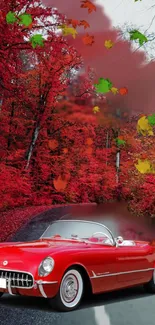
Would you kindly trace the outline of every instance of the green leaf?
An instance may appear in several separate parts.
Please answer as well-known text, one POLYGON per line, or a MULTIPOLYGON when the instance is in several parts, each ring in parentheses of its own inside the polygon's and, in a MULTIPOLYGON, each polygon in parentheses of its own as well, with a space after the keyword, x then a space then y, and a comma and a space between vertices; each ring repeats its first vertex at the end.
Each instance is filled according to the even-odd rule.
POLYGON ((19 16, 20 22, 20 24, 22 24, 26 26, 27 28, 32 22, 32 16, 29 14, 25 14, 27 13, 23 14, 19 16))
POLYGON ((30 40, 33 48, 36 48, 37 46, 38 45, 42 47, 44 46, 44 39, 42 35, 40 34, 35 34, 37 35, 33 35, 30 40))
POLYGON ((99 83, 94 85, 96 89, 97 92, 100 93, 108 93, 112 87, 112 84, 110 80, 108 79, 100 78, 99 81, 99 83))
POLYGON ((8 12, 6 16, 6 20, 8 24, 12 24, 16 22, 17 21, 16 14, 15 13, 10 11, 11 12, 8 12))
POLYGON ((121 139, 117 138, 116 141, 117 145, 119 146, 123 145, 123 147, 126 143, 127 142, 121 139))
POLYGON ((139 41, 139 45, 141 46, 148 41, 147 37, 143 34, 141 33, 137 30, 133 30, 129 32, 130 36, 130 40, 137 40, 139 41))
POLYGON ((147 120, 148 119, 150 125, 153 126, 155 125, 155 114, 151 114, 153 115, 148 116, 147 120))

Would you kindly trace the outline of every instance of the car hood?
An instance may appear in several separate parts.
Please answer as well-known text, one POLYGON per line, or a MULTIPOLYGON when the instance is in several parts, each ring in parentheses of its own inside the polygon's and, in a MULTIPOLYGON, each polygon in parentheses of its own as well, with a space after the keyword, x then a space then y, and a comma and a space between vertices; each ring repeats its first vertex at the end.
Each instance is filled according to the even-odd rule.
POLYGON ((39 240, 35 241, 28 242, 4 243, 0 243, 0 269, 14 269, 25 270, 29 271, 30 267, 32 271, 33 266, 39 265, 44 258, 50 255, 54 257, 54 255, 61 251, 65 252, 71 250, 71 251, 78 248, 82 249, 87 246, 87 244, 74 241, 68 241, 48 240, 39 240), (3 262, 7 260, 7 264, 3 262))

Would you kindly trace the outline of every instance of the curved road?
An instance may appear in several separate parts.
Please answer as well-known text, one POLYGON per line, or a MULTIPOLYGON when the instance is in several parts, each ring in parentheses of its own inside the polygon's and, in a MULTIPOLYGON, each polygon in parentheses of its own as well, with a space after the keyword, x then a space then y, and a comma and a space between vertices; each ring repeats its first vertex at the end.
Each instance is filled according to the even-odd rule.
MULTIPOLYGON (((136 324, 145 325, 154 325, 155 323, 154 308, 155 296, 147 294, 144 292, 142 287, 134 288, 90 297, 89 300, 83 302, 78 310, 66 313, 59 313, 54 311, 49 307, 46 299, 42 298, 23 297, 4 295, 0 301, 0 324, 3 325, 32 325, 101 325, 138 325, 136 324)), ((11 240, 16 241, 21 241, 36 239, 40 236, 51 220, 58 219, 64 214, 69 213, 69 208, 56 208, 58 209, 53 209, 41 214, 33 219, 30 223, 18 232, 11 240)))

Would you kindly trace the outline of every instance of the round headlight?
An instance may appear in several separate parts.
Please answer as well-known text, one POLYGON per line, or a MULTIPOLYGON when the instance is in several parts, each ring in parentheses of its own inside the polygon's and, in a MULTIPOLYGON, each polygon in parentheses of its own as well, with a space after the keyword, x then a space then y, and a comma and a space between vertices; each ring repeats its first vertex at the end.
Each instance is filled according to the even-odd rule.
POLYGON ((54 259, 50 257, 46 257, 41 263, 39 267, 39 275, 42 276, 46 276, 53 270, 54 266, 54 259))

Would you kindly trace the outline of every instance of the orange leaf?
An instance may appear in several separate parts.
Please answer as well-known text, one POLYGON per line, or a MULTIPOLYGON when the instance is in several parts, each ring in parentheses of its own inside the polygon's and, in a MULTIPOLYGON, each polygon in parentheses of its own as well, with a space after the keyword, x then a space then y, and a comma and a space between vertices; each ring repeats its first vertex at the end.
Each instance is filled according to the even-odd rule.
POLYGON ((64 191, 67 185, 67 181, 62 179, 62 178, 60 175, 58 178, 53 180, 53 182, 55 189, 59 192, 64 191))
POLYGON ((93 140, 91 138, 87 138, 86 140, 86 144, 89 146, 91 146, 93 144, 93 140))
POLYGON ((49 140, 48 143, 49 148, 52 150, 56 149, 58 146, 58 141, 53 139, 54 140, 49 140))
POLYGON ((128 89, 125 87, 123 87, 119 89, 119 93, 122 95, 126 95, 128 93, 128 89))
POLYGON ((64 56, 65 63, 67 63, 67 64, 71 62, 73 58, 71 55, 67 54, 64 56))
POLYGON ((93 10, 96 11, 96 7, 91 1, 87 0, 82 0, 84 1, 80 1, 84 4, 81 4, 81 8, 87 8, 88 9, 88 13, 91 13, 93 10))
POLYGON ((124 140, 123 136, 119 136, 118 139, 123 140, 124 140))
POLYGON ((81 23, 77 20, 71 19, 70 23, 73 27, 74 28, 75 28, 81 23))
POLYGON ((86 154, 92 154, 93 150, 93 148, 92 147, 88 147, 86 150, 86 154))
POLYGON ((81 20, 80 23, 81 26, 84 26, 84 29, 91 27, 90 26, 88 22, 84 20, 81 20))
POLYGON ((68 148, 63 148, 63 152, 65 153, 68 153, 68 148))
POLYGON ((147 159, 149 157, 145 154, 141 154, 141 159, 147 159))
POLYGON ((87 45, 92 45, 95 41, 94 40, 94 36, 92 36, 87 33, 82 39, 84 44, 87 45))

